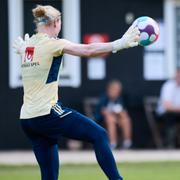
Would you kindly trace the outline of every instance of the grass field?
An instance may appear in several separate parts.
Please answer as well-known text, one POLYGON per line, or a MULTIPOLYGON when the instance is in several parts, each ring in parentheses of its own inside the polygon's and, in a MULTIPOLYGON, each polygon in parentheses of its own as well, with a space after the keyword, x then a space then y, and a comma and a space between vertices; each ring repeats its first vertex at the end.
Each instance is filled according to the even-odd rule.
MULTIPOLYGON (((123 163, 119 165, 119 169, 121 169, 121 173, 123 174, 125 180, 180 180, 180 162, 168 162, 160 163, 162 162, 157 162, 155 163, 123 163)), ((65 165, 61 167, 61 170, 59 179, 62 180, 106 180, 106 178, 101 171, 97 165, 65 165)), ((24 166, 26 167, 18 166, 0 166, 0 180, 40 180, 40 176, 38 168, 34 166, 24 166)))

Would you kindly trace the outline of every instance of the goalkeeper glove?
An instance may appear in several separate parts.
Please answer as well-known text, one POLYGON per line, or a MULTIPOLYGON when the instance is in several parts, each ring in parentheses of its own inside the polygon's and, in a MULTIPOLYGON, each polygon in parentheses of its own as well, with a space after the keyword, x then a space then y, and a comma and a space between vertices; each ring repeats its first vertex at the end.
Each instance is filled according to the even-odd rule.
POLYGON ((113 48, 112 52, 115 53, 120 50, 125 49, 132 47, 134 47, 138 45, 138 43, 140 36, 140 32, 138 28, 139 27, 137 27, 133 25, 132 24, 122 37, 121 39, 116 40, 112 42, 112 46, 113 48))
POLYGON ((25 34, 24 39, 24 40, 20 37, 19 37, 15 40, 13 44, 13 48, 15 49, 15 53, 20 54, 22 54, 25 50, 27 43, 28 42, 30 38, 29 39, 29 34, 25 34))

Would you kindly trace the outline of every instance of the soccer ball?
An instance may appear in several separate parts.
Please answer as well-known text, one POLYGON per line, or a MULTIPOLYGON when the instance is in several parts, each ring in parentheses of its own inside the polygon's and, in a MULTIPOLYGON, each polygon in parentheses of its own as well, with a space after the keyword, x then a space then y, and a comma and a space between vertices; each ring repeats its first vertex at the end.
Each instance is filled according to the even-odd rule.
POLYGON ((133 26, 134 25, 138 27, 140 32, 140 36, 139 45, 144 46, 145 46, 149 45, 153 43, 158 39, 160 31, 159 32, 159 27, 157 22, 153 19, 147 16, 143 16, 138 18, 133 22, 133 26))

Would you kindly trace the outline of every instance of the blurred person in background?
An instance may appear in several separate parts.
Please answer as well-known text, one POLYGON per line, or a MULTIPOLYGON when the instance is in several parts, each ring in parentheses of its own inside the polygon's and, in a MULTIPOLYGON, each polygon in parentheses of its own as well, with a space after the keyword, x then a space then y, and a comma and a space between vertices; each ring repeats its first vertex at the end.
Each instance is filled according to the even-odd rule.
POLYGON ((164 126, 165 142, 164 142, 166 147, 173 148, 176 146, 176 137, 179 137, 178 130, 178 126, 175 126, 180 123, 180 69, 179 67, 176 71, 176 73, 175 78, 169 80, 165 82, 162 86, 160 93, 160 97, 158 105, 157 112, 160 118, 164 123, 164 126))
POLYGON ((118 143, 117 130, 117 126, 121 128, 122 130, 123 140, 122 147, 125 149, 129 149, 132 145, 132 134, 131 121, 129 116, 124 106, 123 100, 122 97, 122 83, 117 80, 111 80, 107 85, 106 92, 100 99, 99 103, 98 103, 95 116, 98 121, 103 120, 104 120, 109 136, 110 144, 111 144, 111 148, 114 149, 116 148, 118 143))

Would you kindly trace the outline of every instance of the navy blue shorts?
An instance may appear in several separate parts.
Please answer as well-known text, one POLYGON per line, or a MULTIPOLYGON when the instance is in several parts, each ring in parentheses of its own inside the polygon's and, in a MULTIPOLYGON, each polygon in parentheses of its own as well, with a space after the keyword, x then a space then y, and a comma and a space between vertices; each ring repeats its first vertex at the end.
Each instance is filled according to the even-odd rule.
POLYGON ((56 105, 52 107, 50 114, 33 118, 29 119, 22 119, 21 122, 23 129, 28 136, 31 140, 34 140, 34 138, 43 136, 41 137, 49 138, 53 140, 58 140, 59 137, 63 136, 74 139, 81 140, 89 141, 90 139, 86 136, 88 136, 88 126, 90 135, 93 129, 94 132, 95 130, 94 135, 96 135, 96 129, 98 134, 99 130, 105 131, 102 127, 92 120, 73 109, 69 108, 63 106, 61 102, 59 101, 56 105))

